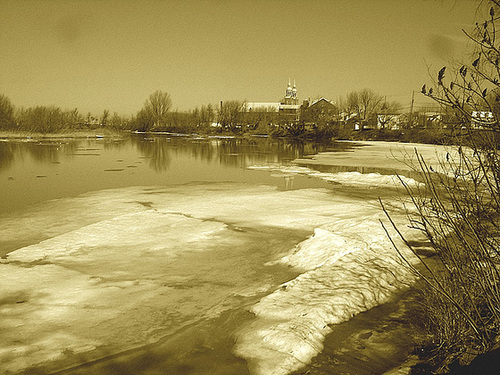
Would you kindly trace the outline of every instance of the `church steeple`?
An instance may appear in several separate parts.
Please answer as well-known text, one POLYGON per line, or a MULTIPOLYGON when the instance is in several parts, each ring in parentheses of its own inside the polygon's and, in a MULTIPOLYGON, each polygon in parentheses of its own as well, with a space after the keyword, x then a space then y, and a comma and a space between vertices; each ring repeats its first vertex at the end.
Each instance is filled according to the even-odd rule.
POLYGON ((289 79, 288 86, 287 86, 285 98, 292 98, 292 88, 290 78, 289 79))

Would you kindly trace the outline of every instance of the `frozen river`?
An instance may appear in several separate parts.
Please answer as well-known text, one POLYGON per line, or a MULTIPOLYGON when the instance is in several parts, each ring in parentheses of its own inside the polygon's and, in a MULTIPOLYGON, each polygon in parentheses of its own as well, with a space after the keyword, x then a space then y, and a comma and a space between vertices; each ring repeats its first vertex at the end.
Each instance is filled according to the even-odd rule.
MULTIPOLYGON (((384 217, 377 199, 382 196, 395 220, 404 224, 404 211, 398 197, 397 172, 410 185, 419 184, 404 162, 400 146, 382 143, 317 145, 262 139, 241 140, 212 138, 146 137, 138 135, 126 140, 104 139, 0 142, 0 275, 0 373, 45 373, 49 372, 111 374, 286 374, 302 369, 322 350, 326 336, 351 318, 378 305, 387 303, 410 286, 414 279, 398 258, 380 224, 384 217)), ((430 156, 432 148, 421 146, 430 156)))

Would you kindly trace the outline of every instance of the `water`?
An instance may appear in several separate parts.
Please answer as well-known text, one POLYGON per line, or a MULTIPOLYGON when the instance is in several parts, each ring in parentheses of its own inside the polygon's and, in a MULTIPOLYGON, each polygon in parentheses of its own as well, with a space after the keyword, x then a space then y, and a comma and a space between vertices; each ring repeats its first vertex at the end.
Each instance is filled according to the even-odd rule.
POLYGON ((321 145, 313 143, 292 143, 255 138, 247 140, 225 139, 187 139, 183 137, 147 137, 138 135, 126 139, 86 139, 82 140, 60 139, 37 141, 0 142, 0 212, 7 212, 50 199, 72 196, 85 192, 108 188, 143 185, 173 185, 197 181, 214 182, 226 181, 243 182, 259 182, 281 186, 283 181, 279 181, 261 173, 250 173, 246 171, 245 166, 262 163, 285 163, 301 156, 339 147, 334 145, 321 145))
MULTIPOLYGON (((40 142, 0 142, 0 251, 3 258, 0 264, 0 366, 2 372, 63 373, 284 374, 301 369, 323 350, 325 338, 358 314, 389 301, 408 288, 414 280, 394 252, 378 221, 384 218, 376 197, 387 200, 396 221, 404 218, 402 207, 395 198, 398 190, 386 163, 366 173, 324 166, 316 168, 311 156, 319 152, 330 152, 331 158, 358 155, 357 165, 370 160, 351 144, 290 143, 281 140, 196 138, 135 135, 125 139, 58 139, 40 142), (294 160, 307 158, 306 167, 295 164, 294 160)), ((407 183, 417 184, 408 170, 407 183)))

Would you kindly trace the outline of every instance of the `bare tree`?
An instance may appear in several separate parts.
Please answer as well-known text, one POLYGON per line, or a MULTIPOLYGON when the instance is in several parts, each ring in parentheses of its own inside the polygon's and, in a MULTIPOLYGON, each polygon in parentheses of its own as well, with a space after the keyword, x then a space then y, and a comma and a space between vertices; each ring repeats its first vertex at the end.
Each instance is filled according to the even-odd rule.
POLYGON ((166 128, 169 118, 169 111, 172 105, 172 102, 169 94, 163 91, 157 90, 148 97, 142 108, 132 120, 132 129, 143 131, 148 131, 154 128, 160 129, 161 128, 166 128))
POLYGON ((48 133, 60 130, 65 127, 65 119, 62 111, 60 108, 53 106, 39 106, 33 107, 27 109, 21 108, 17 111, 17 117, 19 125, 19 129, 24 131, 48 133))
POLYGON ((0 93, 0 129, 9 129, 15 126, 14 112, 14 107, 8 97, 0 93))
POLYGON ((161 128, 166 125, 168 113, 172 106, 172 102, 169 93, 158 90, 149 96, 143 107, 146 112, 151 118, 153 127, 161 128))
POLYGON ((208 128, 214 122, 215 118, 215 112, 212 105, 209 103, 207 106, 203 105, 200 110, 200 121, 201 121, 200 125, 205 128, 208 128))
POLYGON ((109 120, 109 110, 105 109, 101 117, 101 121, 100 122, 101 126, 106 126, 109 120))
POLYGON ((359 119, 360 115, 359 100, 359 96, 358 92, 350 92, 347 96, 344 104, 345 106, 345 111, 350 115, 356 114, 359 119))
POLYGON ((126 123, 125 119, 120 116, 117 112, 116 113, 115 111, 113 115, 109 121, 110 126, 115 129, 123 129, 126 127, 126 123))
POLYGON ((400 112, 402 107, 400 103, 396 101, 388 102, 384 102, 378 111, 377 122, 383 130, 387 127, 393 122, 395 118, 400 112))
POLYGON ((359 92, 355 91, 348 94, 345 101, 343 101, 344 105, 344 110, 349 116, 356 115, 359 121, 366 123, 367 121, 374 120, 374 117, 383 104, 384 100, 383 96, 380 95, 369 89, 364 89, 359 92))
POLYGON ((221 102, 220 108, 218 110, 218 118, 219 122, 223 129, 233 131, 235 131, 240 122, 241 118, 241 114, 244 108, 244 103, 237 101, 229 101, 221 102))
POLYGON ((358 106, 360 114, 360 118, 365 121, 369 120, 379 110, 383 103, 383 97, 369 89, 364 89, 359 92, 358 98, 359 102, 358 106))

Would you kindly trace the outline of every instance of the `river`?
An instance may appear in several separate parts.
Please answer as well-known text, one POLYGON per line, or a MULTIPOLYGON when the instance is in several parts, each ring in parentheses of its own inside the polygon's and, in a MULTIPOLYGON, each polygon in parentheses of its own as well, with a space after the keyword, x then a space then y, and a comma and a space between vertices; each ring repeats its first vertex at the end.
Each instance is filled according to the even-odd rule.
POLYGON ((412 345, 405 325, 389 326, 401 317, 401 296, 415 280, 397 255, 379 223, 385 218, 377 199, 382 197, 395 221, 404 226, 405 215, 396 173, 410 186, 419 186, 417 175, 401 160, 411 154, 411 145, 403 150, 392 144, 343 142, 324 144, 255 138, 193 137, 139 134, 115 138, 55 138, 42 140, 16 139, 0 141, 0 275, 0 369, 2 373, 195 374, 287 374, 297 371, 333 373, 381 373, 402 360, 412 345), (317 362, 329 354, 326 365, 317 362))

